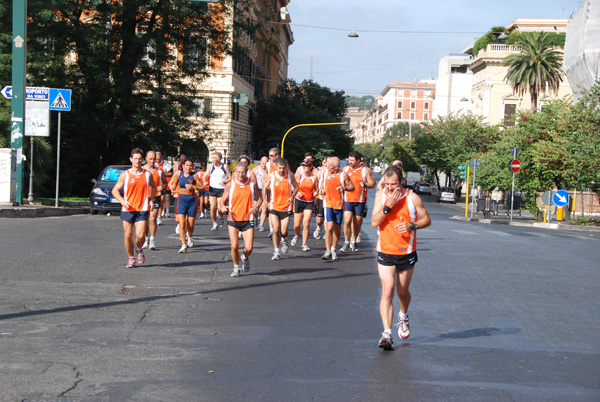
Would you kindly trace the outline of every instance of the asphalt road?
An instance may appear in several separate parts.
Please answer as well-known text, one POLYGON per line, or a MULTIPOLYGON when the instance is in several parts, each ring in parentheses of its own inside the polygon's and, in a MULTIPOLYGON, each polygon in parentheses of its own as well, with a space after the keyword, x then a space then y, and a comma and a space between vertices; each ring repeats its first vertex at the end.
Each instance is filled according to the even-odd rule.
POLYGON ((296 246, 279 262, 271 262, 272 246, 264 233, 258 233, 250 273, 232 279, 227 231, 209 232, 209 220, 198 220, 195 247, 185 254, 178 254, 179 243, 172 218, 159 228, 156 252, 147 252, 147 263, 133 271, 125 269, 126 258, 122 244, 121 222, 117 216, 77 216, 29 219, 0 219, 0 401, 48 401, 63 395, 67 400, 110 401, 346 401, 350 400, 489 401, 600 401, 600 234, 464 222, 448 219, 459 213, 457 205, 440 205, 425 197, 434 225, 419 232, 419 259, 411 287, 413 298, 410 310, 412 335, 406 342, 395 337, 395 350, 386 353, 376 346, 382 330, 378 307, 380 289, 373 249, 375 231, 366 223, 360 250, 332 263, 320 260, 324 242, 310 239, 311 252, 303 253, 296 246))

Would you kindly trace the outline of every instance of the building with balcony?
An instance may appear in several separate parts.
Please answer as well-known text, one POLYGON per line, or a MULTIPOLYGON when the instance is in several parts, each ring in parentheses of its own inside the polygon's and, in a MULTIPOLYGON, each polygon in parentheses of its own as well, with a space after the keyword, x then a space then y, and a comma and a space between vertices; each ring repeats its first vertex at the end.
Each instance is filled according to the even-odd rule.
POLYGON ((431 81, 422 81, 418 83, 394 82, 387 85, 380 95, 376 99, 373 107, 365 113, 361 123, 356 129, 356 143, 366 142, 373 143, 381 141, 387 129, 400 122, 407 122, 412 125, 424 121, 431 121, 434 117, 433 105, 435 96, 435 83, 431 81))
MULTIPOLYGON (((473 60, 469 67, 473 75, 473 80, 470 99, 471 109, 474 113, 483 116, 486 122, 493 125, 502 123, 504 119, 522 109, 531 110, 530 94, 526 92, 521 97, 514 93, 511 86, 506 80, 506 75, 508 67, 504 65, 504 58, 511 54, 521 52, 518 46, 501 43, 492 43, 473 56, 473 60)), ((565 33, 568 21, 567 19, 517 19, 506 27, 506 32, 510 33, 514 30, 521 32, 542 32, 565 33)), ((540 94, 539 101, 540 108, 547 100, 558 99, 573 94, 565 76, 557 93, 550 93, 540 94)), ((472 53, 472 47, 465 49, 465 53, 472 53)))
POLYGON ((258 99, 275 93, 279 84, 288 78, 288 48, 295 41, 289 25, 290 17, 282 8, 288 5, 290 0, 252 0, 250 9, 234 9, 228 20, 223 21, 226 27, 233 27, 234 22, 244 21, 257 27, 252 33, 230 30, 230 39, 233 44, 233 55, 225 54, 216 62, 211 64, 209 78, 201 82, 197 87, 194 96, 196 104, 200 106, 200 112, 190 117, 197 120, 199 124, 208 124, 211 135, 203 140, 210 152, 218 151, 232 159, 242 154, 252 154, 252 140, 254 121, 254 108, 258 99), (215 118, 205 119, 202 108, 209 108, 215 118))

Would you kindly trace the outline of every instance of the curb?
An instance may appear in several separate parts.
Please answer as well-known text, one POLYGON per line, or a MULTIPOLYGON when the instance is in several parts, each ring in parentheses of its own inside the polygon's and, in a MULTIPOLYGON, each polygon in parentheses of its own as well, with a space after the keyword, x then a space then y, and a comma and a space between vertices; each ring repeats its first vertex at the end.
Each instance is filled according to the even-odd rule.
POLYGON ((4 208, 0 207, 0 218, 36 218, 41 217, 64 216, 82 214, 90 214, 90 207, 76 207, 66 208, 56 207, 24 206, 22 207, 12 207, 4 208))
POLYGON ((594 232, 600 232, 600 227, 594 226, 586 226, 572 225, 561 223, 546 223, 529 220, 518 220, 511 222, 506 220, 502 220, 479 218, 474 218, 458 216, 451 216, 450 219, 468 222, 474 222, 488 224, 495 224, 515 226, 559 230, 594 232))

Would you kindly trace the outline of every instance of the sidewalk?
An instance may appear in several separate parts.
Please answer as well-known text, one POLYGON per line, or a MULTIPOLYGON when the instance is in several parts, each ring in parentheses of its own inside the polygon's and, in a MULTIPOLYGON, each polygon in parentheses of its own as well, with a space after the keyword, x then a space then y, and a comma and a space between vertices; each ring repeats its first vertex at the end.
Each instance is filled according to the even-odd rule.
MULTIPOLYGON (((560 222, 554 220, 549 223, 546 223, 537 221, 536 217, 527 210, 521 210, 521 213, 513 211, 513 218, 511 222, 510 216, 507 217, 506 211, 502 210, 495 216, 493 215, 489 218, 484 218, 483 212, 473 212, 473 217, 471 217, 471 207, 469 204, 468 218, 463 215, 465 214, 452 216, 451 219, 472 222, 476 222, 488 224, 500 224, 516 226, 534 227, 539 228, 560 230, 589 231, 600 232, 600 226, 588 226, 578 225, 560 222)), ((457 206, 462 206, 462 211, 465 211, 465 202, 457 202, 457 206)))

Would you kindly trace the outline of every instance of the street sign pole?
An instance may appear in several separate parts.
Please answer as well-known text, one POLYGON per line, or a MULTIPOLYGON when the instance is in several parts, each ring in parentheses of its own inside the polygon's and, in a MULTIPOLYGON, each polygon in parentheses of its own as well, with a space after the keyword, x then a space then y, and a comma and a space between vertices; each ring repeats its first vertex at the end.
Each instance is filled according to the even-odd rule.
POLYGON ((510 222, 512 223, 513 219, 513 215, 514 199, 515 181, 515 173, 513 170, 512 177, 512 182, 511 201, 510 222))
POLYGON ((467 165, 467 172, 466 181, 467 185, 466 194, 465 200, 466 198, 465 213, 465 218, 469 217, 468 216, 469 198, 469 187, 470 165, 467 165))
POLYGON ((60 155, 61 123, 61 113, 59 110, 58 114, 58 118, 57 141, 57 159, 56 176, 55 207, 59 206, 58 198, 59 200, 59 182, 60 160, 60 155))
POLYGON ((471 218, 473 218, 474 212, 474 208, 476 200, 475 199, 475 188, 476 170, 478 169, 474 168, 473 171, 473 189, 472 194, 471 213, 471 218))
POLYGON ((16 150, 16 187, 15 200, 17 204, 22 204, 23 187, 23 139, 24 133, 26 77, 26 30, 27 0, 13 0, 12 43, 12 90, 11 113, 11 148, 16 150))

